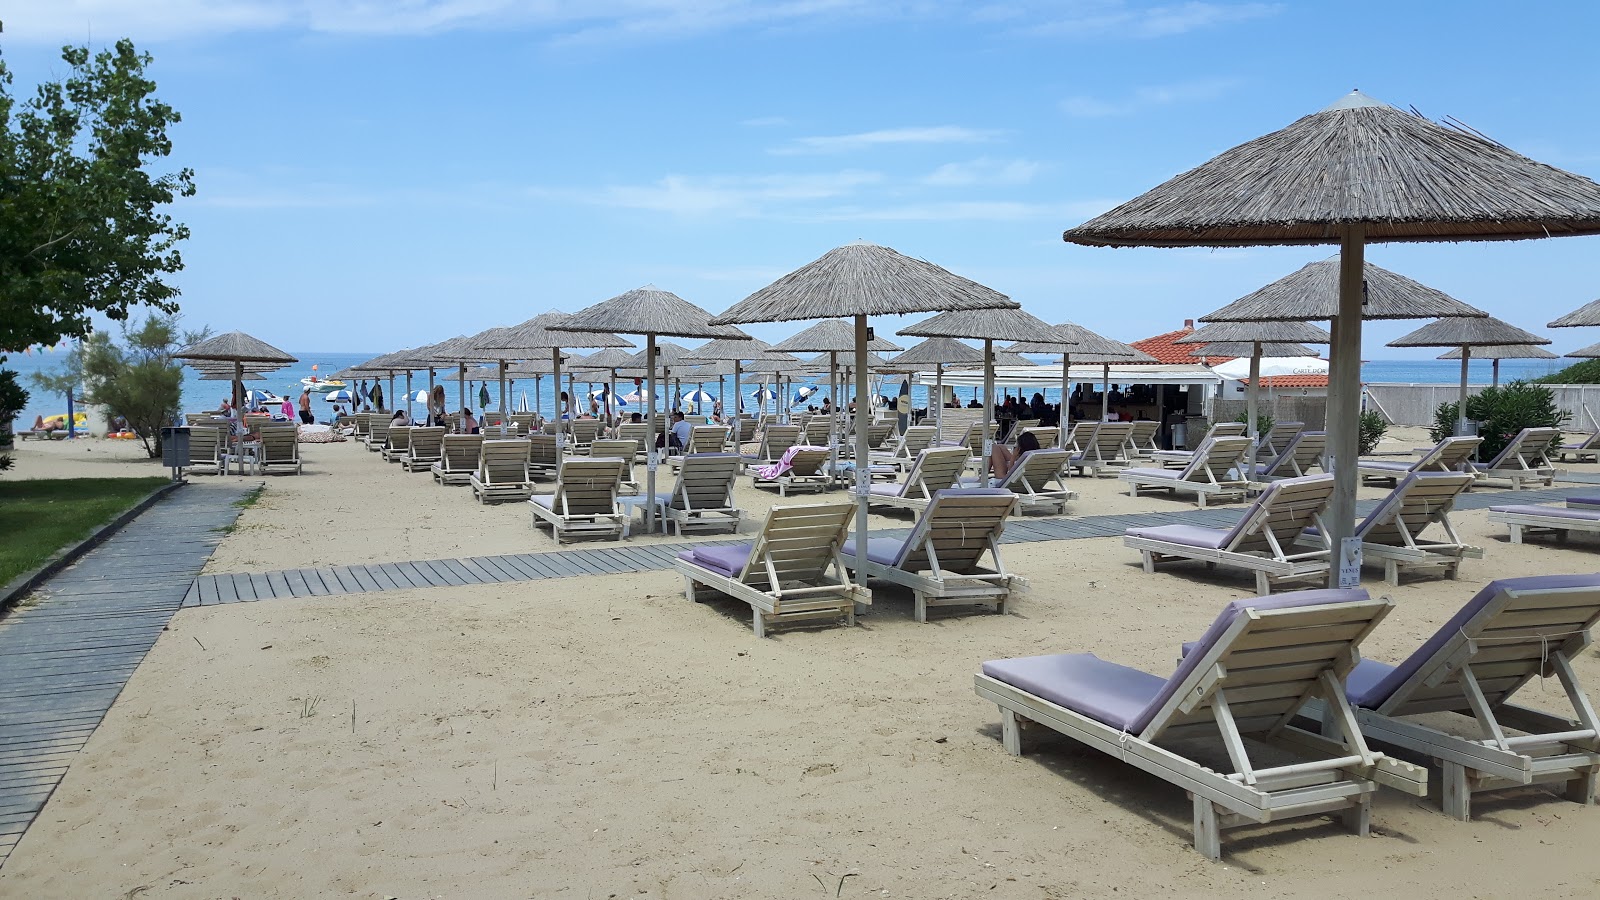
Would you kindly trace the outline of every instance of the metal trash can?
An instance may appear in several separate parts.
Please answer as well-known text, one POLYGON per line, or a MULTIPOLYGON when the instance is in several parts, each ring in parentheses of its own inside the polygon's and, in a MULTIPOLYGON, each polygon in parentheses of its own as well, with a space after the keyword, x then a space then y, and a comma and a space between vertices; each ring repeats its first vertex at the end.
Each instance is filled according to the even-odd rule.
POLYGON ((185 426, 160 428, 163 465, 173 471, 173 481, 179 481, 182 477, 181 470, 188 465, 190 454, 190 429, 185 426))

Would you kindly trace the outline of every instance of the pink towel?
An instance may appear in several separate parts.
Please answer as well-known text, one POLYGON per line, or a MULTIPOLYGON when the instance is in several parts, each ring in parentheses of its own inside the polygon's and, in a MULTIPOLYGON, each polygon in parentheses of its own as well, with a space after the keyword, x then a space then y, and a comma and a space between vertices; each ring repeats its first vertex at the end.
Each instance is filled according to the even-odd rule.
POLYGON ((777 463, 757 469, 758 476, 765 480, 775 479, 792 469, 792 459, 799 451, 817 449, 828 449, 826 448, 797 445, 789 447, 777 463))

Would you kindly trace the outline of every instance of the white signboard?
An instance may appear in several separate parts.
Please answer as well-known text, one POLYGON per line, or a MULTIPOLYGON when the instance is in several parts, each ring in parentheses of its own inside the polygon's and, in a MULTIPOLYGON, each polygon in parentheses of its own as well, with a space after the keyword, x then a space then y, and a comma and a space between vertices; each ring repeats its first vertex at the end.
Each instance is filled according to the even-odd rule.
POLYGON ((1361 581, 1362 554, 1361 547, 1361 539, 1354 537, 1347 537, 1342 539, 1339 555, 1338 588, 1359 588, 1361 581))
POLYGON ((647 453, 647 470, 652 471, 657 470, 659 465, 659 451, 652 449, 647 453))

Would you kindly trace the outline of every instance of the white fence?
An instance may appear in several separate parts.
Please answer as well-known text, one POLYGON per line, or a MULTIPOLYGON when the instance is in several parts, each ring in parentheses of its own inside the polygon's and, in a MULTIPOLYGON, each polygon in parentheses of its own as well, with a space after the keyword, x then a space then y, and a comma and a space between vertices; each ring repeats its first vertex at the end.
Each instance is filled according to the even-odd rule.
MULTIPOLYGON (((1376 410, 1392 424, 1432 426, 1438 405, 1456 402, 1459 396, 1459 384, 1368 383, 1366 387, 1365 408, 1376 410)), ((1556 404, 1567 416, 1564 427, 1573 431, 1600 431, 1600 385, 1553 385, 1544 385, 1554 392, 1556 404)), ((1480 384, 1468 386, 1469 396, 1490 386, 1480 384)))

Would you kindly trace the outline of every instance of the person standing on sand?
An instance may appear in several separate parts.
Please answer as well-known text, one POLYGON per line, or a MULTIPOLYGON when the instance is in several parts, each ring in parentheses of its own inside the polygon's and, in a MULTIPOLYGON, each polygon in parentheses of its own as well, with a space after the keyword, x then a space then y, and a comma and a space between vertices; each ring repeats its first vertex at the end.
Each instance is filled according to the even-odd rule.
POLYGON ((302 393, 298 401, 299 419, 302 424, 314 424, 315 421, 311 406, 311 393, 309 387, 303 389, 302 393))

